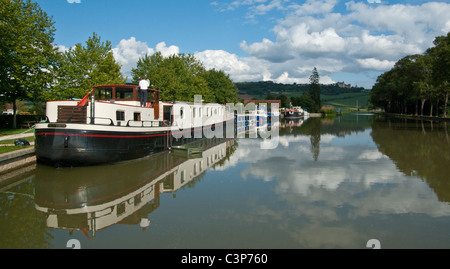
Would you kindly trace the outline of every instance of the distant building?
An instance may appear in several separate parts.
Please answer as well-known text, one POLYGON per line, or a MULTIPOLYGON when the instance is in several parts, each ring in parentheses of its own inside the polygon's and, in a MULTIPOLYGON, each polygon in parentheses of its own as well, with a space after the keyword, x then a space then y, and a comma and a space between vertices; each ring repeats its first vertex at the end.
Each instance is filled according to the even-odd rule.
POLYGON ((14 113, 13 109, 13 105, 11 104, 7 104, 6 107, 6 111, 5 109, 2 113, 2 115, 13 115, 14 113))
POLYGON ((336 85, 342 88, 351 88, 351 84, 346 84, 343 82, 340 82, 336 83, 336 85))

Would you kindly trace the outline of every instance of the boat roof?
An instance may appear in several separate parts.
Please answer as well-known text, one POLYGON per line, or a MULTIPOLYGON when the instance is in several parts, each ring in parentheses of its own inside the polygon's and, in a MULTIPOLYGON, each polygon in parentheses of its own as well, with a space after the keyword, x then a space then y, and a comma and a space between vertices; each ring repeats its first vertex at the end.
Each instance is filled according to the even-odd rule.
MULTIPOLYGON (((107 84, 103 85, 99 85, 93 86, 94 89, 99 88, 112 88, 110 87, 119 88, 117 87, 124 88, 139 88, 139 86, 138 85, 126 84, 107 84)), ((153 89, 149 88, 149 90, 154 91, 155 91, 159 92, 160 90, 153 89)))

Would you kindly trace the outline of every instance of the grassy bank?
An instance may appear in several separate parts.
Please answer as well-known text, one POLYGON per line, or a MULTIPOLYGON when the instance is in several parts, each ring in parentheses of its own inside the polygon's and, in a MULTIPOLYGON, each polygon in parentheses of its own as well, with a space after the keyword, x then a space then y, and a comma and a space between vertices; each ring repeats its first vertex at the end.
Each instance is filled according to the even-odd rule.
POLYGON ((29 145, 31 146, 0 146, 0 154, 9 153, 7 152, 12 152, 14 151, 23 149, 33 147, 33 145, 29 145))
POLYGON ((347 93, 335 95, 321 95, 321 100, 324 105, 331 105, 340 110, 349 112, 352 111, 357 111, 357 108, 359 108, 359 111, 367 111, 369 98, 370 98, 370 92, 364 92, 360 93, 347 93))
POLYGON ((26 140, 31 143, 34 142, 35 138, 33 134, 33 130, 27 129, 0 129, 0 154, 1 154, 18 150, 30 147, 33 147, 33 145, 27 146, 16 146, 15 147, 14 142, 17 138, 8 139, 4 140, 3 139, 5 136, 25 134, 29 134, 30 136, 19 138, 26 140))
POLYGON ((386 115, 387 116, 399 118, 414 119, 424 120, 437 121, 446 122, 450 122, 450 118, 447 117, 447 118, 432 116, 411 115, 404 114, 388 113, 387 113, 383 112, 382 114, 386 115))

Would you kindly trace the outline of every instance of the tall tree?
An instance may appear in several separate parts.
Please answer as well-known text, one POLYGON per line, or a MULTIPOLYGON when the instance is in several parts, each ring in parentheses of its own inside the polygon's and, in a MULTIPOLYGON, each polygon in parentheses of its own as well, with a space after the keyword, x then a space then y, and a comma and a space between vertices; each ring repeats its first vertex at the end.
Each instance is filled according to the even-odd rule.
POLYGON ((320 97, 320 86, 319 82, 320 78, 318 71, 316 67, 315 66, 310 77, 310 91, 309 89, 310 96, 313 102, 312 107, 312 112, 318 112, 320 109, 322 105, 320 97))
POLYGON ((103 42, 97 34, 93 32, 93 36, 87 40, 84 47, 80 42, 64 53, 61 59, 57 86, 45 95, 47 100, 57 98, 82 98, 94 85, 111 84, 122 84, 126 81, 121 72, 121 65, 114 59, 110 41, 103 42))
POLYGON ((43 11, 37 3, 33 3, 29 0, 0 0, 0 90, 1 88, 0 100, 4 102, 13 103, 14 113, 13 127, 16 127, 16 101, 28 99, 31 100, 39 96, 41 89, 46 88, 52 82, 57 58, 57 50, 53 45, 55 28, 53 20, 43 11))

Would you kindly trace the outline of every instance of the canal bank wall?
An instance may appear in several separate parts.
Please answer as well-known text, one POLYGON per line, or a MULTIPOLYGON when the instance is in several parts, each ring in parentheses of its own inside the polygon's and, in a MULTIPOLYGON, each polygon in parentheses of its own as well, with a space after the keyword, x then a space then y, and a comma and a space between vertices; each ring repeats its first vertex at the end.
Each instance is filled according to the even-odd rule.
POLYGON ((28 171, 26 170, 34 169, 36 163, 36 159, 34 147, 27 148, 11 152, 0 154, 0 183, 1 183, 10 179, 16 175, 28 171))
MULTIPOLYGON (((34 146, 0 154, 0 183, 3 183, 16 176, 29 171, 35 169, 36 165, 36 159, 34 146)), ((7 140, 11 140, 29 137, 34 136, 34 132, 30 129, 20 134, 16 134, 3 136, 0 137, 0 141, 7 140)), ((29 144, 34 145, 34 141, 29 144)))
POLYGON ((450 122, 450 118, 437 117, 433 116, 429 116, 413 115, 399 114, 393 113, 389 113, 381 112, 379 113, 375 113, 377 114, 389 116, 391 117, 402 118, 410 119, 421 120, 437 121, 444 122, 450 122))

